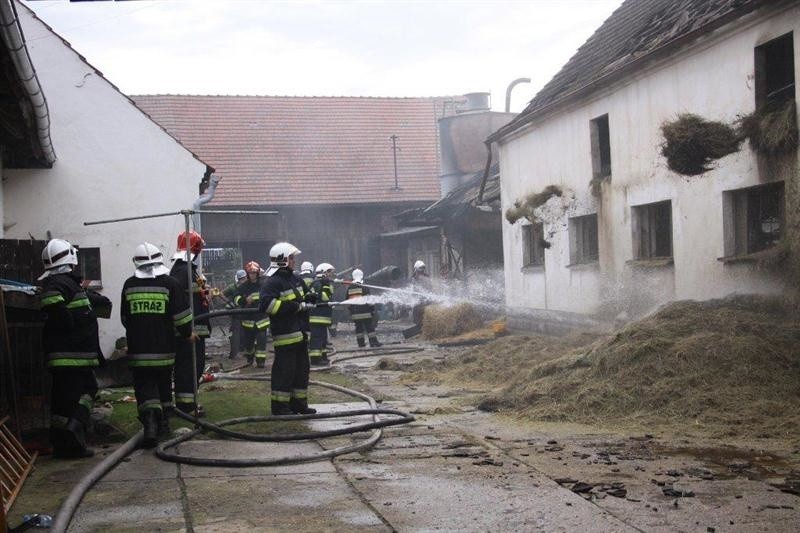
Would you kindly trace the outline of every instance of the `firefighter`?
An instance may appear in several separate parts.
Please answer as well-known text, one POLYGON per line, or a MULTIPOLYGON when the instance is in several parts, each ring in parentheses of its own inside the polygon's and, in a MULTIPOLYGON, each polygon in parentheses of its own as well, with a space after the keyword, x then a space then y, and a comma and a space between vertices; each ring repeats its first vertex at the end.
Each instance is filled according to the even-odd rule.
MULTIPOLYGON (((270 325, 270 317, 258 316, 254 315, 245 317, 241 320, 242 328, 242 348, 248 364, 252 364, 254 359, 258 368, 265 367, 267 355, 267 331, 270 325)), ((233 302, 240 308, 252 308, 256 311, 259 306, 260 292, 265 279, 261 274, 262 269, 256 261, 250 261, 245 266, 246 278, 239 287, 233 302)))
POLYGON ((59 458, 73 458, 90 457, 95 453, 87 447, 86 438, 87 429, 90 422, 90 413, 97 387, 94 370, 104 359, 99 344, 97 317, 93 308, 111 306, 109 299, 92 291, 85 290, 85 283, 75 269, 78 262, 76 249, 67 241, 60 239, 51 239, 42 251, 42 260, 45 271, 39 279, 42 283, 41 308, 46 314, 42 340, 47 365, 52 375, 50 439, 53 447, 53 456, 59 458))
MULTIPOLYGON (((193 413, 199 416, 203 414, 202 409, 195 404, 194 395, 195 384, 203 373, 205 362, 205 340, 210 334, 210 322, 208 318, 194 321, 194 333, 198 334, 192 340, 178 339, 176 349, 176 357, 174 371, 174 387, 176 408, 184 412, 193 413), (194 344, 196 359, 196 374, 192 375, 192 344, 194 344)), ((187 244, 185 232, 180 233, 177 238, 177 250, 173 256, 174 263, 170 271, 170 276, 174 278, 186 294, 190 294, 187 277, 187 269, 191 268, 192 283, 191 292, 193 300, 194 315, 209 313, 209 303, 208 292, 201 284, 201 278, 197 270, 200 260, 200 255, 205 244, 200 234, 190 230, 187 244), (187 248, 189 252, 190 264, 186 262, 187 248)))
POLYGON ((168 414, 172 407, 171 375, 175 359, 177 342, 187 343, 196 339, 196 335, 192 331, 192 314, 186 294, 164 265, 161 251, 153 244, 145 242, 136 247, 133 262, 135 266, 134 274, 124 282, 121 299, 121 320, 126 330, 129 365, 133 378, 139 418, 143 426, 143 448, 152 448, 157 444, 158 438, 169 435, 168 414), (176 340, 175 330, 181 338, 176 340))
MULTIPOLYGON (((239 352, 243 350, 242 345, 242 334, 241 319, 236 316, 230 316, 230 337, 229 335, 230 344, 229 358, 232 359, 236 357, 239 352)), ((235 272, 234 283, 229 286, 222 292, 225 302, 225 309, 234 309, 236 306, 234 302, 238 288, 244 281, 247 275, 243 268, 235 272)))
MULTIPOLYGON (((374 305, 366 304, 348 305, 351 315, 351 317, 355 324, 357 342, 359 347, 366 347, 365 336, 368 337, 370 347, 378 347, 382 346, 375 333, 374 311, 374 305)), ((356 269, 352 273, 352 281, 347 290, 347 300, 359 298, 369 295, 369 289, 363 285, 363 271, 356 269)))
POLYGON ((305 284, 307 290, 310 290, 313 283, 315 279, 315 272, 314 265, 310 262, 306 261, 301 264, 300 272, 300 276, 303 280, 305 284))
MULTIPOLYGON (((328 353, 328 328, 332 322, 332 309, 326 305, 311 309, 309 313, 310 333, 309 358, 311 366, 324 366, 329 364, 328 353)), ((312 292, 317 296, 317 302, 331 302, 333 291, 332 279, 334 274, 334 267, 328 263, 320 263, 316 269, 316 277, 311 287, 312 292)))
POLYGON ((303 322, 308 320, 308 312, 315 302, 314 294, 306 290, 304 281, 293 272, 295 265, 295 256, 301 253, 299 249, 287 242, 280 242, 270 248, 270 265, 267 271, 268 277, 261 290, 259 310, 268 314, 271 322, 270 328, 275 352, 271 373, 271 410, 273 415, 304 414, 314 414, 316 410, 308 407, 307 392, 309 377, 308 337, 303 331, 303 322))
MULTIPOLYGON (((423 261, 417 260, 413 266, 413 272, 409 281, 412 291, 419 292, 432 293, 432 286, 429 274, 427 272, 427 267, 423 261)), ((423 321, 425 308, 430 304, 430 300, 424 297, 412 307, 412 317, 414 324, 421 326, 423 321)))

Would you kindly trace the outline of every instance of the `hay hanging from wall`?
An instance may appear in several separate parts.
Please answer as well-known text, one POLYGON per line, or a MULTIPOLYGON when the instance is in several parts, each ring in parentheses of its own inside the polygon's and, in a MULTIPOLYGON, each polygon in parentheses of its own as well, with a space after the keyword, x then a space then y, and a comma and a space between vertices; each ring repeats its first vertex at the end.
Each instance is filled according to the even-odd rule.
POLYGON ((551 197, 555 196, 559 197, 563 195, 563 191, 560 186, 550 185, 538 193, 531 193, 524 198, 516 201, 513 206, 506 210, 505 217, 511 225, 523 217, 534 223, 535 220, 534 210, 545 204, 551 197))
POLYGON ((796 149, 798 145, 798 131, 796 113, 796 106, 793 99, 779 104, 766 105, 748 115, 743 116, 737 121, 741 137, 749 139, 752 148, 764 155, 776 155, 788 152, 796 149))
POLYGON ((727 155, 738 151, 743 140, 734 128, 722 122, 709 121, 697 115, 687 113, 680 115, 674 120, 663 123, 661 129, 664 139, 661 152, 666 159, 670 169, 682 175, 695 176, 711 170, 710 163, 727 155))

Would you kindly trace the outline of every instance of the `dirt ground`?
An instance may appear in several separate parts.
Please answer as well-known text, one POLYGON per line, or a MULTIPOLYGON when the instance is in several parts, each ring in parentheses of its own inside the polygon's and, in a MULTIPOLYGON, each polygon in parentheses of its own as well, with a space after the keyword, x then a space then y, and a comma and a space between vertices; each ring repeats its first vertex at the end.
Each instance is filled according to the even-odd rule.
MULTIPOLYGON (((404 371, 419 361, 457 357, 465 348, 438 348, 422 342, 411 343, 422 351, 390 356, 375 352, 342 353, 356 346, 348 326, 334 341, 342 356, 370 355, 339 362, 330 371, 391 407, 414 413, 415 423, 385 429, 382 440, 372 450, 327 461, 271 468, 225 469, 163 463, 150 452, 138 450, 90 491, 74 518, 70 531, 465 531, 797 531, 800 520, 800 498, 785 483, 800 476, 800 450, 776 438, 729 441, 719 438, 707 439, 677 427, 650 432, 647 428, 601 427, 561 423, 537 423, 502 414, 482 411, 476 407, 489 391, 473 387, 404 380, 404 371)), ((54 514, 66 493, 92 462, 61 461, 39 458, 36 469, 10 513, 10 524, 18 524, 22 515, 37 512, 54 514)), ((200 440, 181 445, 181 453, 233 457, 268 457, 333 448, 353 441, 349 436, 315 442, 268 444, 220 440, 200 440)), ((385 323, 378 330, 383 341, 400 342, 402 323, 385 323)), ((317 408, 330 411, 355 405, 342 398, 321 395, 317 408)), ((314 428, 327 428, 343 422, 312 422, 314 428)))

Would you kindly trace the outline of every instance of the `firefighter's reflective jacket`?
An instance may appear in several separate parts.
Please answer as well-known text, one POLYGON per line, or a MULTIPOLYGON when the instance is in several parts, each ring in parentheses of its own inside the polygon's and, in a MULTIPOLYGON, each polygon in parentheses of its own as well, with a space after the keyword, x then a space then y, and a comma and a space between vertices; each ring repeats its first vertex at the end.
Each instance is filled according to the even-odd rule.
POLYGON ((43 282, 40 300, 41 308, 47 315, 43 332, 43 345, 48 367, 93 367, 98 365, 102 358, 99 341, 97 317, 92 307, 111 307, 111 302, 105 297, 92 291, 84 290, 81 286, 82 278, 74 273, 62 273, 48 276, 43 282))
MULTIPOLYGON (((257 311, 260 306, 260 296, 262 288, 265 282, 263 278, 259 278, 255 281, 251 281, 249 278, 238 286, 233 302, 240 308, 252 308, 257 311), (248 297, 251 301, 248 303, 248 297)), ((243 316, 241 321, 242 327, 250 329, 255 328, 262 330, 266 330, 270 325, 270 316, 258 315, 251 316, 243 316)))
MULTIPOLYGON (((374 306, 367 304, 348 305, 351 317, 354 321, 367 320, 371 320, 374 310, 374 306)), ((368 288, 356 282, 349 284, 347 291, 347 300, 368 296, 370 293, 368 288)))
POLYGON ((175 279, 167 274, 153 278, 138 278, 134 276, 127 279, 123 286, 121 301, 121 320, 126 329, 128 352, 131 366, 144 367, 167 366, 175 363, 176 341, 175 330, 180 337, 188 338, 191 334, 192 315, 185 292, 175 279))
MULTIPOLYGON (((207 313, 210 311, 208 292, 199 282, 196 266, 192 264, 192 291, 194 312, 195 316, 207 313)), ((182 289, 188 294, 187 283, 187 265, 184 260, 178 259, 174 263, 170 272, 170 276, 174 278, 182 289)), ((199 320, 195 319, 195 332, 201 337, 208 337, 210 334, 210 319, 207 317, 199 320)))
MULTIPOLYGON (((326 278, 322 277, 315 279, 311 286, 311 291, 317 295, 317 302, 326 303, 331 301, 333 292, 332 282, 326 278)), ((330 326, 332 323, 332 307, 324 306, 326 307, 317 307, 311 310, 309 314, 309 320, 310 324, 330 326)))
POLYGON ((300 310, 300 305, 304 300, 306 292, 305 284, 301 278, 285 268, 281 268, 268 278, 261 289, 259 306, 259 310, 266 313, 272 323, 270 327, 274 347, 278 347, 303 342, 308 313, 300 310))

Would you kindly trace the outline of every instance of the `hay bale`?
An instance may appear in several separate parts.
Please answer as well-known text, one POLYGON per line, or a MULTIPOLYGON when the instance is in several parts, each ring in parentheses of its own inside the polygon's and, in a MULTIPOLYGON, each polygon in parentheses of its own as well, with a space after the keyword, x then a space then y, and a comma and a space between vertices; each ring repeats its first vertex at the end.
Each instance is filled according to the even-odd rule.
POLYGON ((433 379, 462 384, 468 382, 495 388, 498 392, 487 397, 485 403, 495 409, 507 409, 532 419, 600 424, 620 424, 686 428, 712 435, 753 437, 766 434, 800 440, 800 349, 800 324, 788 311, 782 298, 749 295, 702 302, 688 301, 671 303, 650 316, 627 325, 612 336, 557 339, 541 336, 508 336, 448 360, 433 379))
POLYGON ((739 118, 737 123, 741 137, 749 139, 751 147, 755 150, 765 155, 777 155, 795 150, 798 145, 798 131, 796 113, 796 106, 793 99, 779 104, 764 106, 750 114, 739 118))
POLYGON ((451 306, 435 305, 427 306, 424 311, 422 330, 423 338, 431 340, 459 335, 483 327, 483 319, 474 306, 468 303, 461 303, 451 306))
POLYGON ((560 197, 564 194, 561 187, 554 185, 549 185, 540 192, 536 193, 531 193, 524 198, 515 202, 513 206, 506 210, 505 216, 509 223, 513 224, 521 218, 525 218, 532 222, 536 220, 534 210, 542 206, 551 198, 555 196, 560 197))
POLYGON ((711 170, 710 163, 727 155, 738 151, 742 140, 734 128, 722 122, 708 121, 697 115, 688 113, 679 115, 675 120, 663 123, 661 129, 664 139, 661 149, 661 153, 666 159, 670 169, 682 175, 695 176, 711 170))

